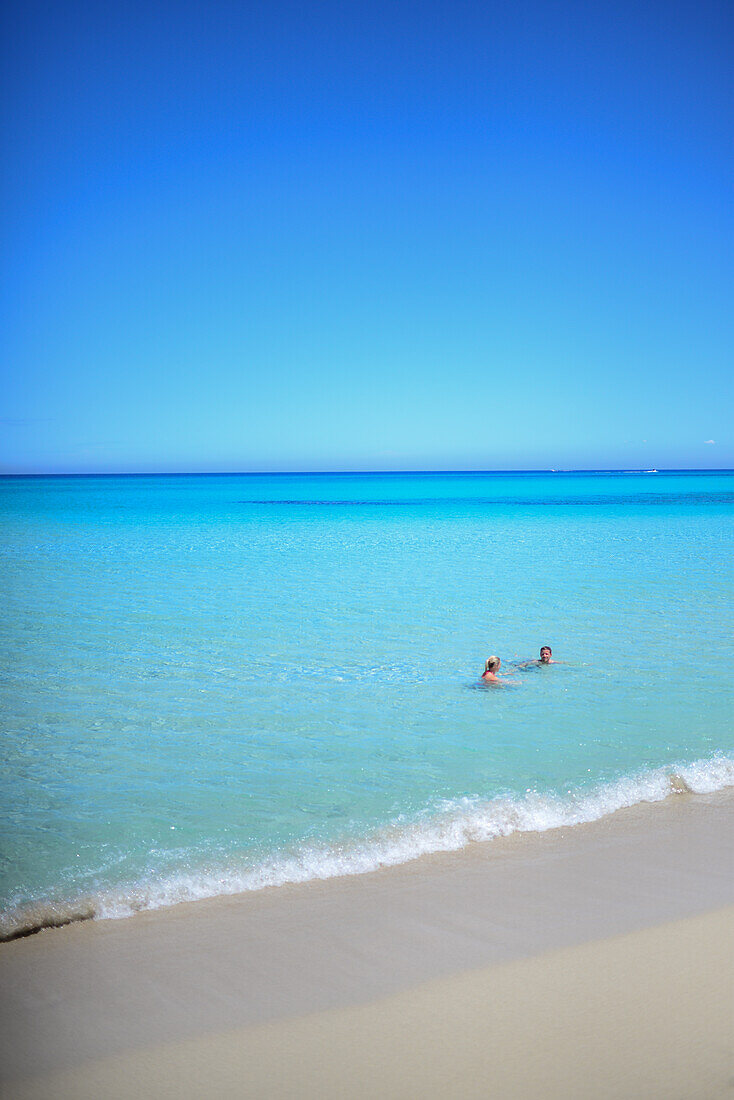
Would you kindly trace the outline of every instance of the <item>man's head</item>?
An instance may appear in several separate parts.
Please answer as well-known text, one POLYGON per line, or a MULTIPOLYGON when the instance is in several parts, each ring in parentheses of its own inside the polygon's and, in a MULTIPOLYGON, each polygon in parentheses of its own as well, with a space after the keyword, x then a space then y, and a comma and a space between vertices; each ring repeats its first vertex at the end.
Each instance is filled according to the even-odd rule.
POLYGON ((550 663, 552 659, 552 652, 551 647, 547 646, 543 646, 540 650, 540 663, 550 663))

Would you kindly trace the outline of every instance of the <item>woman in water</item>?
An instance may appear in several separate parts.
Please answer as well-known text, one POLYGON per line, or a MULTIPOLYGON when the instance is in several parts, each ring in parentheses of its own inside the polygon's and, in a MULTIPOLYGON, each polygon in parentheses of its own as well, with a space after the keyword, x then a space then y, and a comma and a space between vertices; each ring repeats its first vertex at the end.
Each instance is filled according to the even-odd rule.
POLYGON ((484 683, 497 686, 517 685, 520 681, 505 678, 500 678, 497 674, 501 664, 500 657, 492 656, 486 660, 484 671, 480 679, 484 683))
POLYGON ((499 684, 503 682, 496 674, 500 667, 501 663, 500 659, 496 656, 490 656, 486 661, 484 671, 481 678, 484 683, 499 684))

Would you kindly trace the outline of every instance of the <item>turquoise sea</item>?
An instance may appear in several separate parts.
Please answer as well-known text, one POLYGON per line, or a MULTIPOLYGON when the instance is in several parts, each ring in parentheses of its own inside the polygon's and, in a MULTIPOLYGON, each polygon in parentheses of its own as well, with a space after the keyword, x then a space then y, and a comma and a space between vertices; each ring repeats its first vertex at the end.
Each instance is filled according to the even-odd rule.
POLYGON ((4 478, 0 482, 0 704, 2 711, 2 836, 0 904, 6 934, 83 915, 117 916, 182 900, 366 870, 522 829, 541 829, 593 819, 624 805, 666 797, 674 773, 699 792, 734 784, 732 556, 734 473, 602 473, 274 475, 4 478), (506 673, 514 662, 535 657, 544 643, 564 665, 520 670, 513 685, 491 689, 477 684, 486 656, 498 654, 506 673))

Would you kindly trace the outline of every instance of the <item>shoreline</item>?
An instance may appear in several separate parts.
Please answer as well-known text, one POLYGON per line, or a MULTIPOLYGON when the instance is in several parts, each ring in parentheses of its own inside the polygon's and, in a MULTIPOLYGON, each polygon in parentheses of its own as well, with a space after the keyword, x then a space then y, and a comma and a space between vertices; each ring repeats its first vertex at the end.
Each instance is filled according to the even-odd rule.
MULTIPOLYGON (((100 1074, 108 1073, 106 1096, 130 1094, 130 1074, 147 1081, 157 1059, 176 1076, 178 1094, 186 1094, 186 1064, 207 1064, 216 1077, 217 1051, 239 1046, 248 1051, 253 1082, 276 1051, 316 1026, 336 1074, 341 1018, 356 1013, 367 1029, 392 1016, 391 1000, 415 997, 415 1011, 427 1028, 456 981, 485 992, 518 966, 541 1002, 550 959, 567 953, 566 977, 596 972, 618 938, 631 937, 627 960, 631 984, 618 990, 633 1017, 636 1008, 634 970, 657 942, 675 981, 685 972, 684 989, 694 996, 686 960, 676 979, 674 944, 685 940, 715 985, 717 975, 732 986, 722 942, 734 923, 734 790, 706 794, 679 794, 660 802, 633 806, 592 822, 539 833, 521 833, 361 875, 284 886, 142 912, 129 920, 85 921, 0 945, 1 1018, 0 1041, 4 1096, 100 1095, 100 1074)), ((285 1085, 246 1092, 241 1081, 239 1095, 292 1096, 285 1085)), ((455 1022, 445 1021, 448 1043, 460 1043, 461 996, 455 1022)), ((414 1048, 396 1024, 396 1064, 414 1048)), ((384 1081, 388 1095, 411 1095, 392 1077, 384 1081)), ((650 1003, 664 996, 659 975, 646 995, 650 1003)), ((707 1020, 710 1000, 691 1009, 707 1020)), ((153 1087, 149 1091, 166 1096, 172 1080, 153 1087)))
POLYGON ((442 854, 457 855, 478 845, 503 843, 512 835, 551 832, 592 824, 625 810, 632 810, 664 801, 672 795, 712 794, 734 789, 734 758, 718 753, 709 758, 674 767, 661 767, 605 783, 565 800, 553 794, 531 794, 522 799, 502 798, 472 802, 399 827, 389 824, 366 839, 346 845, 326 843, 271 859, 256 867, 226 867, 197 876, 156 878, 112 889, 97 896, 83 895, 66 900, 52 899, 28 903, 0 914, 0 944, 90 920, 126 919, 144 912, 165 910, 181 905, 319 881, 338 880, 401 866, 442 854))

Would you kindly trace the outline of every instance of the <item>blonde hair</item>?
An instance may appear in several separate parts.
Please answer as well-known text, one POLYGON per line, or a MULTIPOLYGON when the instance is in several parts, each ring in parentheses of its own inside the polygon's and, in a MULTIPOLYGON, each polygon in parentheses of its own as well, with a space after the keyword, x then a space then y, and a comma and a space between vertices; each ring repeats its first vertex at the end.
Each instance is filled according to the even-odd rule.
POLYGON ((493 655, 488 658, 485 663, 485 672, 490 671, 494 671, 498 667, 500 663, 499 658, 493 655))

